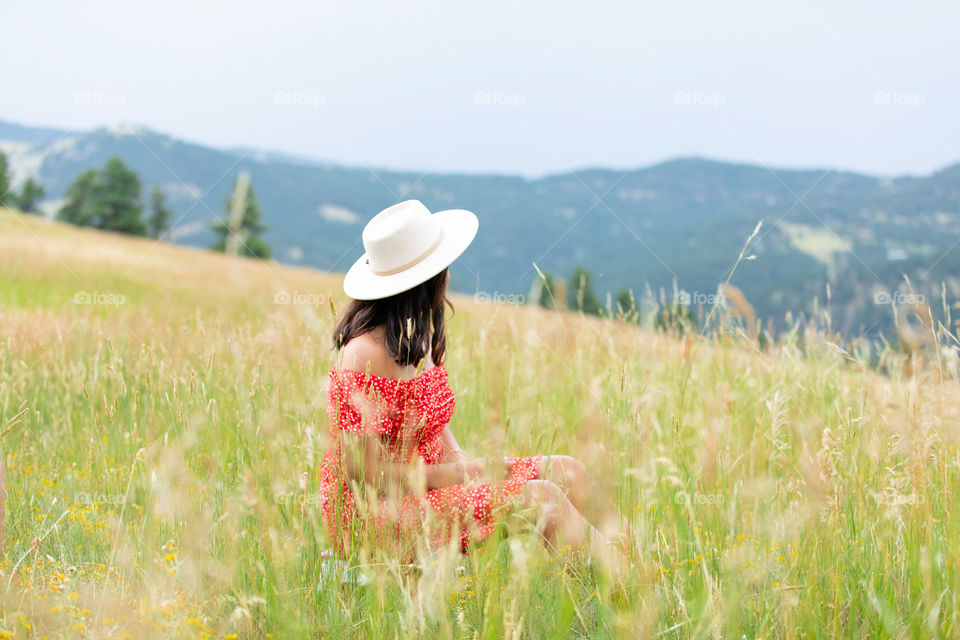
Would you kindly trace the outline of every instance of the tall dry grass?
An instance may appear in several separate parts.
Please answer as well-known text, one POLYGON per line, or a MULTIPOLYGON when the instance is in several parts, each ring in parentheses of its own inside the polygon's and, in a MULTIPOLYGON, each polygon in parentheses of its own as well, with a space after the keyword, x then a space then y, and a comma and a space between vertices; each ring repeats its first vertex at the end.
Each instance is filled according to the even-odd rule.
POLYGON ((458 637, 956 637, 958 630, 960 535, 956 513, 960 392, 956 381, 930 367, 882 376, 808 326, 765 350, 737 336, 671 338, 616 322, 532 308, 477 304, 456 296, 447 364, 458 405, 451 425, 468 455, 570 454, 583 460, 641 534, 644 554, 626 600, 610 598, 609 584, 559 568, 534 537, 508 522, 466 559, 452 552, 426 556, 412 573, 375 550, 344 559, 367 583, 324 575, 326 538, 316 501, 320 462, 327 443, 325 389, 333 306, 344 305, 337 277, 71 229, 0 212, 0 425, 16 422, 3 438, 8 489, 0 594, 0 631, 13 637, 143 638, 458 637), (76 292, 123 295, 119 304, 76 304, 76 292), (278 304, 277 291, 284 291, 308 304, 278 304))

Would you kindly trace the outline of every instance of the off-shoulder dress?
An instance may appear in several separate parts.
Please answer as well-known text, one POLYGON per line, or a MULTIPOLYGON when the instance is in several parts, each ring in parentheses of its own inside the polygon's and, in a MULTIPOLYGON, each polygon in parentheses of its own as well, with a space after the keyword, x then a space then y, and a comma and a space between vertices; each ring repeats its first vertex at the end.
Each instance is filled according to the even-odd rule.
POLYGON ((440 464, 443 455, 441 433, 448 424, 455 408, 455 400, 444 365, 438 363, 410 380, 399 380, 336 367, 328 375, 327 404, 330 432, 327 450, 321 465, 320 500, 323 519, 333 546, 342 554, 362 535, 371 534, 382 545, 399 545, 396 550, 409 561, 417 536, 435 549, 459 536, 461 553, 467 553, 471 543, 483 540, 494 530, 495 523, 509 510, 514 498, 528 480, 538 478, 542 456, 509 457, 512 467, 506 480, 467 487, 459 484, 428 490, 423 493, 377 498, 380 502, 366 501, 362 509, 341 466, 342 432, 377 434, 394 462, 413 462, 418 455, 426 465, 440 464))

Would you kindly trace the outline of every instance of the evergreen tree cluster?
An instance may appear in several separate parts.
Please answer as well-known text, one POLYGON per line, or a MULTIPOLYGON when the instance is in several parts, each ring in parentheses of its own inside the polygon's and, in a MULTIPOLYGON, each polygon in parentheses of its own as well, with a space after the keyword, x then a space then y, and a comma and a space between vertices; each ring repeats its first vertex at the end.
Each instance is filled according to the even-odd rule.
MULTIPOLYGON (((138 175, 126 166, 119 157, 112 157, 99 169, 90 169, 80 174, 66 190, 64 204, 57 213, 58 219, 79 226, 159 239, 166 237, 174 214, 166 203, 166 196, 158 185, 151 190, 145 219, 141 180, 138 175)), ((238 232, 241 256, 269 259, 271 253, 270 247, 260 237, 267 227, 261 223, 261 213, 252 186, 247 185, 246 205, 238 232)), ((28 179, 18 200, 22 211, 30 211, 43 195, 43 189, 28 179)), ((211 226, 218 238, 211 250, 224 251, 230 230, 228 222, 219 222, 211 226)), ((6 191, 5 159, 0 153, 0 194, 6 191)), ((225 208, 229 217, 230 205, 229 198, 225 208)))
POLYGON ((169 229, 173 212, 166 206, 166 198, 159 186, 155 186, 151 193, 147 219, 143 219, 144 207, 141 195, 142 185, 138 175, 124 164, 120 158, 113 157, 100 169, 90 169, 80 174, 68 188, 65 194, 66 202, 58 212, 58 219, 78 226, 89 227, 132 235, 162 238, 169 229))
POLYGON ((576 310, 586 314, 601 316, 605 314, 635 323, 639 315, 638 306, 631 290, 623 289, 617 294, 614 300, 604 304, 597 295, 592 285, 592 274, 585 268, 578 266, 573 269, 570 277, 565 281, 548 271, 540 273, 538 279, 539 285, 531 300, 545 308, 555 310, 576 310))
MULTIPOLYGON (((548 271, 539 272, 531 298, 531 302, 545 308, 553 310, 573 310, 592 315, 609 317, 622 321, 637 324, 640 320, 640 306, 631 289, 621 289, 612 299, 608 293, 606 304, 602 302, 593 289, 591 273, 583 267, 574 268, 569 279, 565 281, 548 271)), ((682 334, 696 329, 696 321, 689 306, 676 299, 672 301, 661 300, 653 315, 653 327, 660 331, 682 334)))
POLYGON ((10 179, 8 162, 4 153, 0 151, 0 206, 15 208, 25 213, 37 214, 40 200, 44 197, 44 189, 32 177, 28 177, 22 186, 19 194, 12 191, 12 185, 10 179))
POLYGON ((60 219, 74 225, 141 236, 147 235, 147 226, 141 217, 144 208, 141 196, 141 182, 136 173, 126 167, 120 158, 114 156, 100 169, 90 169, 81 173, 65 192, 66 202, 57 214, 60 219))

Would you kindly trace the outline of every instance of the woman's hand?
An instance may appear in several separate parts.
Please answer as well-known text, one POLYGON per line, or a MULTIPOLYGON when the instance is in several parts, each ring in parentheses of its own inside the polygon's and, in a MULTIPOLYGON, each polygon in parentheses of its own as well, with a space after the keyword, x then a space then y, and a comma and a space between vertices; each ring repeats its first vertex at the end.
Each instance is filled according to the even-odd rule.
POLYGON ((451 451, 447 451, 444 455, 442 461, 447 463, 456 462, 465 462, 468 460, 466 454, 460 449, 458 448, 451 451))
POLYGON ((506 479, 511 471, 512 465, 506 458, 478 458, 461 463, 464 473, 463 484, 470 486, 487 482, 500 482, 506 479))

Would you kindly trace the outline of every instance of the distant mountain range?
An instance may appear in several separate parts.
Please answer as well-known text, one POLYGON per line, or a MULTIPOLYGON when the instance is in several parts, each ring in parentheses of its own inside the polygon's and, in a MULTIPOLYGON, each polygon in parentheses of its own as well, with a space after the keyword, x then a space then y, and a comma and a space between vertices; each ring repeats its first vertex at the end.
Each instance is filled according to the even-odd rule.
POLYGON ((479 237, 453 269, 453 289, 490 296, 528 293, 536 275, 533 263, 564 278, 579 264, 591 271, 600 297, 630 287, 640 299, 663 290, 673 299, 674 283, 693 304, 706 300, 726 278, 747 237, 761 219, 765 223, 748 253, 757 257, 739 265, 733 279, 762 318, 782 329, 785 312, 810 314, 825 307, 829 283, 832 327, 847 334, 890 330, 893 316, 888 301, 902 300, 904 275, 937 311, 943 294, 951 305, 960 295, 960 163, 926 176, 878 177, 834 170, 793 170, 686 158, 626 171, 592 168, 534 179, 508 175, 432 174, 342 166, 257 150, 221 150, 183 141, 142 127, 126 126, 85 131, 64 131, 0 122, 0 147, 9 157, 15 178, 31 175, 47 188, 46 212, 52 212, 67 186, 82 170, 100 166, 111 156, 119 156, 141 176, 147 192, 154 184, 162 186, 176 215, 174 242, 201 247, 213 242, 209 224, 223 217, 232 179, 242 170, 250 171, 277 261, 342 272, 363 252, 359 236, 365 222, 379 210, 402 199, 417 198, 433 210, 468 208, 480 217, 479 237))

